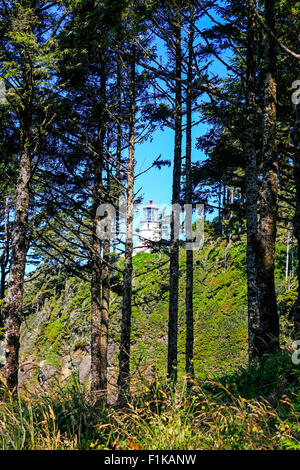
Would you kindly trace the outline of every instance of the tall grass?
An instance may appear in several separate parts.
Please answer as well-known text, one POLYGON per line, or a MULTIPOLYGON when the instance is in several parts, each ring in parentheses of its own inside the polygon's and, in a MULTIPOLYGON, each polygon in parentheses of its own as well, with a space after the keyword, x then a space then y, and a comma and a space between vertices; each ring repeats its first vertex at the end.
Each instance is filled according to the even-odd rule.
POLYGON ((229 389, 216 382, 207 382, 203 387, 213 388, 214 393, 208 392, 205 388, 195 387, 195 392, 185 393, 177 389, 176 394, 166 393, 166 387, 159 388, 152 398, 146 395, 144 405, 131 405, 129 410, 114 411, 113 417, 118 434, 118 441, 121 449, 136 448, 155 450, 161 449, 184 450, 219 450, 246 449, 251 450, 284 449, 300 449, 300 416, 291 400, 286 395, 280 399, 281 411, 275 409, 265 398, 255 399, 249 399, 239 396, 234 396, 229 389))
POLYGON ((47 449, 51 450, 76 449, 88 449, 90 442, 99 437, 96 425, 99 421, 104 423, 106 419, 104 410, 92 404, 88 396, 74 377, 70 382, 64 386, 58 385, 50 389, 44 388, 34 393, 24 391, 15 398, 10 392, 3 381, 0 386, 0 448, 20 450, 25 449, 47 449))
POLYGON ((74 377, 65 385, 58 385, 49 389, 44 388, 33 392, 24 391, 14 398, 2 382, 0 388, 0 449, 87 449, 94 450, 109 449, 156 450, 239 449, 260 450, 283 449, 300 449, 300 390, 299 385, 300 371, 299 366, 293 366, 289 354, 281 353, 272 357, 261 366, 256 366, 243 370, 236 375, 213 381, 203 381, 188 387, 184 378, 178 385, 175 390, 160 378, 150 385, 145 383, 142 389, 138 390, 122 410, 107 406, 100 407, 93 404, 87 392, 74 377))

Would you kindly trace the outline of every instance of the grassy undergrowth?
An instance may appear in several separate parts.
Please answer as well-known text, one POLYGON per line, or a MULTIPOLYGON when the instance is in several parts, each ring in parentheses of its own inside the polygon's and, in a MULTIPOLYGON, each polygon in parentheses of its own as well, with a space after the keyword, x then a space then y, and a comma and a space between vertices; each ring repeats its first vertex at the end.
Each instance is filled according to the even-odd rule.
POLYGON ((228 377, 193 384, 188 389, 185 379, 180 382, 173 392, 164 381, 158 380, 151 384, 146 385, 133 396, 128 406, 121 410, 93 405, 87 392, 74 378, 64 385, 51 390, 37 390, 34 394, 23 391, 15 401, 2 383, 0 394, 0 449, 88 449, 93 450, 112 449, 191 450, 202 449, 248 449, 252 450, 275 449, 300 449, 300 367, 292 364, 290 352, 284 351, 267 359, 263 366, 253 366, 228 377))

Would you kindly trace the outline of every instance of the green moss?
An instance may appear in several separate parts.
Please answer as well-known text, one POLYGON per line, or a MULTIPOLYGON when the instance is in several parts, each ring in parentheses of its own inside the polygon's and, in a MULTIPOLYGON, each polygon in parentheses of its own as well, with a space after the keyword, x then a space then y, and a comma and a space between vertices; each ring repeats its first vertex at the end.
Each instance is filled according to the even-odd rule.
POLYGON ((57 319, 56 319, 45 327, 44 332, 45 337, 47 340, 52 341, 56 339, 61 336, 62 333, 64 328, 64 324, 63 319, 59 318, 57 319))
MULTIPOLYGON (((246 287, 246 236, 229 243, 225 240, 217 237, 213 226, 209 225, 206 243, 200 252, 194 251, 194 364, 197 377, 208 378, 234 373, 247 363, 247 340, 248 342, 246 287)), ((34 313, 28 316, 27 323, 34 330, 40 315, 45 316, 38 328, 39 333, 28 347, 29 352, 33 350, 40 359, 50 356, 52 361, 73 350, 76 345, 88 346, 90 339, 90 287, 89 282, 55 273, 44 267, 38 281, 33 281, 26 284, 25 298, 28 306, 31 301, 35 306, 31 308, 34 313), (44 297, 43 303, 36 309, 36 299, 44 297)), ((133 267, 132 352, 132 371, 139 367, 154 367, 164 375, 166 370, 168 322, 169 271, 168 256, 164 253, 139 253, 133 259, 133 267)), ((289 311, 296 297, 296 288, 295 277, 285 281, 285 248, 280 239, 276 250, 277 258, 276 282, 281 323, 287 332, 290 325, 288 318, 289 311)), ((178 366, 179 378, 185 374, 185 286, 186 282, 185 269, 186 258, 184 249, 181 249, 179 258, 180 268, 179 292, 178 345, 178 366)), ((120 342, 122 275, 116 270, 113 276, 113 289, 111 293, 110 304, 109 338, 116 343, 120 342)), ((120 269, 124 263, 124 259, 120 258, 116 262, 120 269)))

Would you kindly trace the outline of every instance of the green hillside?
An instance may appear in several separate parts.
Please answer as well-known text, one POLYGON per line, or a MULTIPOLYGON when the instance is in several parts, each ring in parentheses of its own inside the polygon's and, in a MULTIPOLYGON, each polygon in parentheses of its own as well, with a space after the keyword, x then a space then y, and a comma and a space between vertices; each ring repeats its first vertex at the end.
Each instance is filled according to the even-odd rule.
MULTIPOLYGON (((201 251, 195 253, 194 290, 195 349, 194 367, 197 379, 215 378, 230 374, 247 365, 247 318, 245 260, 245 235, 227 242, 217 236, 212 225, 208 224, 206 228, 206 243, 201 251)), ((22 328, 21 349, 21 362, 32 364, 29 384, 37 380, 40 362, 52 369, 51 376, 64 378, 72 372, 77 373, 78 363, 85 358, 87 370, 90 341, 90 294, 88 281, 72 277, 62 270, 57 272, 49 265, 44 265, 27 279, 25 290, 25 321, 22 328)), ((131 366, 134 388, 147 376, 150 381, 157 377, 164 377, 166 373, 168 302, 168 256, 164 253, 138 253, 134 258, 132 345, 131 366)), ((109 359, 111 380, 114 385, 117 374, 118 345, 120 338, 121 308, 121 276, 116 268, 112 276, 112 287, 109 332, 109 359)), ((279 243, 277 247, 278 264, 277 279, 278 298, 283 331, 289 328, 288 311, 296 296, 295 280, 284 280, 285 247, 279 243)), ((185 250, 180 251, 179 336, 179 358, 178 367, 179 377, 184 376, 185 352, 185 250)), ((122 267, 122 258, 116 261, 116 267, 122 267)))
MULTIPOLYGON (((139 253, 134 258, 134 287, 132 336, 131 383, 132 400, 126 409, 114 408, 118 362, 118 343, 120 336, 121 279, 117 269, 112 274, 112 288, 109 335, 108 396, 109 404, 100 408, 89 399, 90 295, 88 282, 70 276, 62 270, 56 271, 49 265, 44 265, 26 280, 25 320, 23 324, 21 341, 20 394, 18 402, 10 399, 10 393, 4 384, 0 388, 0 414, 1 448, 6 449, 137 449, 300 449, 300 423, 299 366, 293 365, 287 332, 290 324, 288 317, 289 308, 295 297, 294 279, 285 280, 285 249, 279 234, 277 247, 278 267, 277 273, 278 299, 281 313, 282 339, 282 351, 259 366, 247 367, 247 339, 245 253, 245 236, 227 243, 216 235, 213 225, 206 225, 206 242, 201 252, 195 254, 195 380, 188 389, 184 374, 185 321, 184 312, 185 252, 180 253, 179 381, 175 390, 171 390, 166 380, 165 358, 167 345, 168 275, 167 255, 163 253, 139 253)), ((121 267, 123 259, 116 261, 116 268, 121 267)))

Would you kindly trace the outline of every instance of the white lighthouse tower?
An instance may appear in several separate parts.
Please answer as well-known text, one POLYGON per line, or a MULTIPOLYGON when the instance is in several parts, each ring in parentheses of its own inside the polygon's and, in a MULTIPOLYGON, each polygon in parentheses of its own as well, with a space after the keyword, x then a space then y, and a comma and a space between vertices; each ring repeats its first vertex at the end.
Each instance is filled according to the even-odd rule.
POLYGON ((159 212, 159 207, 153 204, 153 200, 150 200, 149 204, 143 208, 143 216, 140 225, 140 232, 139 239, 137 245, 137 251, 150 252, 151 241, 160 241, 160 227, 158 214, 159 212))

